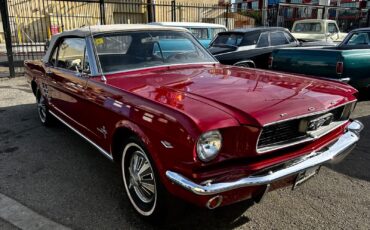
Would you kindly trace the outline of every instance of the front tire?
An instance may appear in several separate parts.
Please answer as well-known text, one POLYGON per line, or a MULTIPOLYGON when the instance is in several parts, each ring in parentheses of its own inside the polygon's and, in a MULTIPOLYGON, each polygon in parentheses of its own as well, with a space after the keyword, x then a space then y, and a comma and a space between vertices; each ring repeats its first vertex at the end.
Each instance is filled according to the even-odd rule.
POLYGON ((132 205, 136 211, 138 213, 145 219, 151 222, 160 222, 165 215, 165 190, 159 179, 155 166, 142 142, 136 138, 131 137, 123 148, 121 162, 121 168, 124 186, 127 195, 132 205))
POLYGON ((54 120, 53 121, 54 117, 49 113, 48 104, 46 98, 38 91, 36 95, 38 115, 41 122, 44 126, 50 126, 53 124, 54 120))

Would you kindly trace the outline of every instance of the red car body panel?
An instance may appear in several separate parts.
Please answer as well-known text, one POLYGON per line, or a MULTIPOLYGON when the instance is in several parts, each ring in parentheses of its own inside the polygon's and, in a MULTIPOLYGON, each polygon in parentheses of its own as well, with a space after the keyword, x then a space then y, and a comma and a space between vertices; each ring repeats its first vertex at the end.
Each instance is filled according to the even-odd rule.
MULTIPOLYGON (((318 149, 334 140, 344 132, 345 125, 336 129, 318 140, 279 151, 270 152, 262 155, 256 152, 257 140, 262 127, 266 124, 332 108, 350 101, 356 100, 355 95, 357 91, 351 87, 344 84, 267 71, 211 64, 183 65, 149 68, 105 75, 107 82, 102 82, 100 77, 82 78, 66 71, 55 68, 47 75, 48 66, 41 62, 26 62, 26 72, 29 82, 35 82, 49 100, 50 110, 97 145, 115 157, 113 141, 120 128, 130 130, 140 137, 145 144, 158 169, 161 180, 169 192, 190 202, 203 206, 209 200, 210 196, 198 196, 171 183, 165 176, 166 170, 173 170, 192 179, 196 182, 201 182, 211 178, 222 181, 229 181, 249 175, 260 170, 306 154, 318 149), (219 128, 225 137, 221 153, 212 162, 204 163, 196 157, 195 144, 202 132, 219 128), (165 148, 160 141, 168 141, 174 148, 165 148), (44 83, 49 85, 47 91, 43 88, 44 83)), ((262 186, 254 186, 224 193, 224 206, 253 196, 261 192, 262 186)), ((289 178, 281 183, 289 182, 289 178)))

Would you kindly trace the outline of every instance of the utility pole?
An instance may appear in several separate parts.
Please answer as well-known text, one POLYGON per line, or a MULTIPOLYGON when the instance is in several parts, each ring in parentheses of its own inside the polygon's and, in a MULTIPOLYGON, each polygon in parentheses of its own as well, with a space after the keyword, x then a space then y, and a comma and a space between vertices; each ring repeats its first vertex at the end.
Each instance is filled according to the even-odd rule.
POLYGON ((269 26, 268 23, 268 0, 262 0, 262 19, 261 17, 262 21, 262 25, 265 26, 269 26))
POLYGON ((7 58, 9 69, 10 78, 11 77, 15 77, 15 72, 13 55, 12 46, 11 31, 9 19, 8 8, 7 4, 7 0, 0 0, 0 13, 2 18, 4 34, 6 46, 7 54, 7 58))

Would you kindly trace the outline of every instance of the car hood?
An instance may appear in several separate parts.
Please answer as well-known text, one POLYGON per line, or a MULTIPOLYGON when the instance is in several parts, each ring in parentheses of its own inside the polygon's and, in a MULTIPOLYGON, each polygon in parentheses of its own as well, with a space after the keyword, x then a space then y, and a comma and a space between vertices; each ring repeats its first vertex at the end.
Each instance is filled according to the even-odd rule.
MULTIPOLYGON (((342 83, 331 81, 327 81, 299 76, 268 71, 215 64, 216 65, 176 66, 150 69, 143 71, 108 76, 108 84, 130 91, 153 100, 162 96, 166 97, 166 104, 174 107, 186 102, 183 98, 188 97, 219 109, 232 116, 242 124, 264 125, 281 120, 316 112, 322 111, 356 99, 353 95, 358 91, 342 83)), ((186 108, 187 104, 182 104, 181 108, 186 108)))

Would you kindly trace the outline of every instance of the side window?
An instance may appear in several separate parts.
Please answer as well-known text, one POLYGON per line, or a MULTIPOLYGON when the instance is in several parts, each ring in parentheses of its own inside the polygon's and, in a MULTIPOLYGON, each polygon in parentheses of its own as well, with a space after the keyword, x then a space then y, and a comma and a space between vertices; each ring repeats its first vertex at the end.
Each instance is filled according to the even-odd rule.
POLYGON ((289 44, 289 43, 283 32, 274 32, 270 33, 270 38, 271 46, 275 46, 289 44))
POLYGON ((339 32, 335 23, 329 23, 328 26, 328 32, 331 33, 338 33, 339 32))
POLYGON ((79 72, 82 70, 84 64, 85 50, 86 45, 85 40, 86 39, 80 38, 67 38, 63 40, 64 41, 60 44, 59 48, 56 66, 62 68, 79 72))
POLYGON ((257 47, 268 47, 269 45, 268 33, 262 33, 259 38, 257 45, 257 47))

